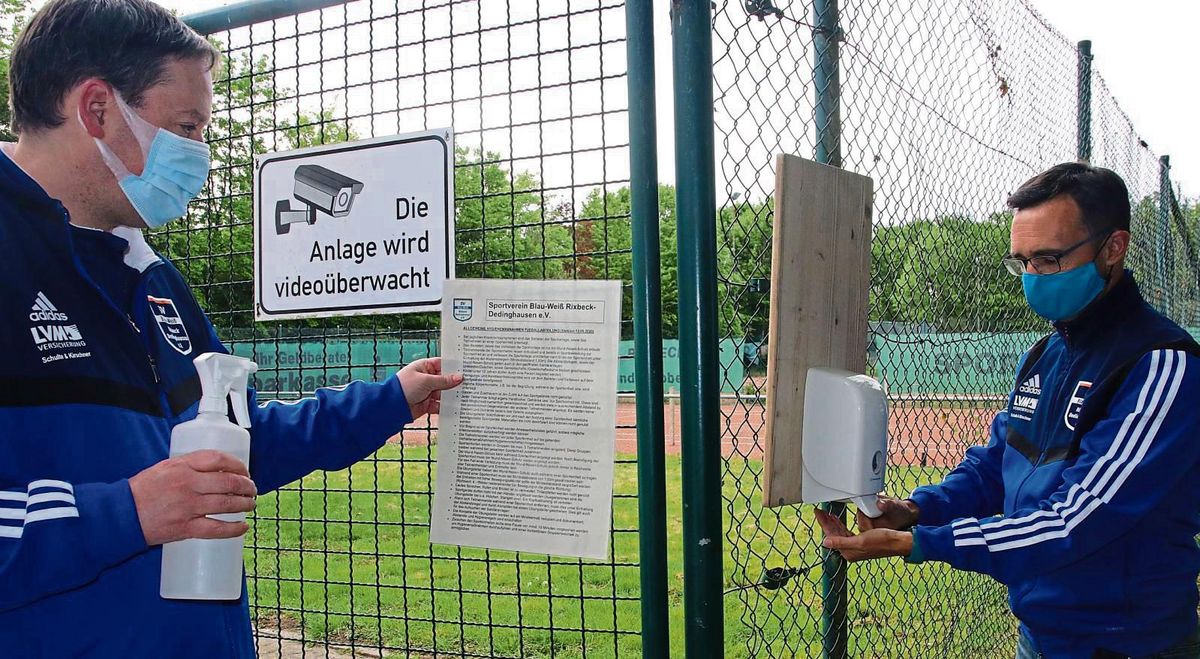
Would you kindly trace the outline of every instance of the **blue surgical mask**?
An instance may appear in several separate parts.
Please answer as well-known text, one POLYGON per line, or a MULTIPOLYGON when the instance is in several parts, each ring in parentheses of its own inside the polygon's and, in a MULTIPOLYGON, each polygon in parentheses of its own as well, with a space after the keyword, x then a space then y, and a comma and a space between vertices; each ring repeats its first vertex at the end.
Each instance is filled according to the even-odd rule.
POLYGON ((1104 290, 1106 283, 1094 261, 1073 269, 1051 274, 1032 274, 1027 272, 1022 275, 1023 290, 1030 307, 1040 316, 1054 322, 1073 318, 1092 302, 1104 290))
POLYGON ((124 194, 149 228, 158 228, 170 221, 186 214, 187 205, 202 189, 210 170, 210 150, 207 144, 178 135, 154 125, 138 116, 114 91, 115 102, 141 147, 145 163, 141 175, 132 174, 111 149, 100 140, 94 138, 103 159, 116 178, 124 194))

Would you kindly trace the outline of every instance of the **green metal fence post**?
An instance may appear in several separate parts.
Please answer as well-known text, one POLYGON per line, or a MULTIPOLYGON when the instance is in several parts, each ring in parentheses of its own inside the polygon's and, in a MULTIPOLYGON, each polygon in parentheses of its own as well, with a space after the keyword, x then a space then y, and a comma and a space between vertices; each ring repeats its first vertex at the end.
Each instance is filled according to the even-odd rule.
POLYGON ((1170 155, 1162 155, 1159 159, 1159 212, 1155 253, 1155 257, 1158 274, 1157 279, 1165 313, 1170 313, 1172 297, 1170 284, 1168 278, 1168 270, 1166 254, 1169 236, 1171 207, 1170 162, 1170 155))
MULTIPOLYGON (((813 8, 814 18, 814 66, 816 146, 816 160, 822 163, 841 167, 841 142, 839 44, 841 37, 838 0, 815 0, 813 8)), ((848 655, 848 632, 846 612, 848 595, 846 563, 838 553, 822 548, 822 624, 823 656, 829 659, 843 659, 848 655)), ((846 507, 841 502, 823 505, 827 511, 841 519, 845 518, 846 507)))
POLYGON ((719 386, 716 296, 716 256, 712 24, 710 0, 673 0, 671 13, 674 73, 675 147, 677 196, 679 303, 679 347, 681 371, 682 458, 685 644, 687 658, 723 657, 723 622, 719 386))
POLYGON ((1092 53, 1090 40, 1082 40, 1077 43, 1077 160, 1084 162, 1090 162, 1092 154, 1091 107, 1092 98, 1091 79, 1092 53))
POLYGON ((816 161, 838 167, 841 167, 840 73, 839 68, 839 43, 841 36, 839 21, 839 0, 814 0, 814 66, 816 146, 816 161))
MULTIPOLYGON (((1176 217, 1188 231, 1186 239, 1189 251, 1189 258, 1192 268, 1191 276, 1193 291, 1200 290, 1200 263, 1198 263, 1197 254, 1200 254, 1200 225, 1189 226, 1186 218, 1179 212, 1176 217)), ((1200 303, 1193 292, 1191 299, 1193 307, 1192 326, 1200 326, 1200 303)), ((1179 211, 1178 200, 1172 193, 1172 204, 1173 211, 1179 211)))
POLYGON ((651 0, 630 0, 626 7, 630 137, 631 215, 633 230, 633 275, 637 425, 639 544, 642 657, 669 657, 669 636, 665 475, 665 449, 663 415, 663 360, 657 171, 653 12, 651 0))

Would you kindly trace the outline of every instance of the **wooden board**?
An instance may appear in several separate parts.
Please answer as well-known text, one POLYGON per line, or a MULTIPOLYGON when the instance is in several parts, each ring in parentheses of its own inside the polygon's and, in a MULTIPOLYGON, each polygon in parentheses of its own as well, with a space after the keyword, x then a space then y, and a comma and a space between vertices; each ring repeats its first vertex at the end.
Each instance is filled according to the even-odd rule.
POLYGON ((867 310, 870 275, 870 239, 873 184, 867 177, 790 155, 776 157, 776 180, 770 298, 764 476, 763 481, 764 505, 771 507, 801 503, 803 403, 807 371, 812 367, 830 367, 865 373, 868 335, 867 310))

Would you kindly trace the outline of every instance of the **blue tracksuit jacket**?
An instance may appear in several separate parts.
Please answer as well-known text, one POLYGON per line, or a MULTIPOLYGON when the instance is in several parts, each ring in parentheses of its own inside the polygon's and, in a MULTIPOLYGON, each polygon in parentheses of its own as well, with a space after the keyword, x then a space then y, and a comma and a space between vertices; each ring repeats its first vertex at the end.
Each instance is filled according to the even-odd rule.
MULTIPOLYGON (((195 416, 200 389, 191 360, 205 351, 225 351, 176 268, 150 250, 136 231, 117 235, 70 226, 65 209, 5 156, 0 156, 0 342, 6 353, 0 361, 0 656, 21 658, 116 657, 254 657, 246 596, 235 602, 168 601, 159 597, 161 549, 145 544, 127 479, 167 457, 171 427, 195 416)), ((262 494, 318 469, 341 469, 373 452, 412 419, 397 377, 381 383, 353 383, 293 404, 252 402, 250 472, 262 494)))
POLYGON ((991 576, 1008 586, 1011 608, 1040 651, 1049 657, 1091 657, 1096 648, 1136 656, 1154 653, 1182 639, 1197 626, 1197 575, 1200 571, 1200 553, 1195 538, 1200 529, 1200 362, 1186 350, 1154 348, 1178 342, 1191 343, 1186 332, 1145 303, 1128 271, 1119 283, 1072 322, 1058 324, 1038 355, 1026 352, 1006 410, 995 416, 987 446, 974 447, 940 485, 918 488, 911 497, 921 507, 912 560, 934 560, 991 576), (1104 382, 1111 395, 1106 402, 1098 393, 1104 382), (1109 377, 1123 365, 1128 368, 1124 377, 1109 377))

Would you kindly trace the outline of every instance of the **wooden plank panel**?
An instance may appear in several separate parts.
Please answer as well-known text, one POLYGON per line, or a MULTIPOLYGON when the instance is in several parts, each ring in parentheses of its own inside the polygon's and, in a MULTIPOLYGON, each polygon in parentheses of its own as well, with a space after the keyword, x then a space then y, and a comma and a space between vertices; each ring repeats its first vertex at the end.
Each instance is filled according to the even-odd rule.
POLYGON ((872 186, 869 178, 789 155, 779 155, 776 160, 776 188, 769 323, 766 424, 764 442, 764 506, 778 506, 801 502, 802 439, 804 387, 808 369, 819 365, 861 372, 865 370, 867 330, 866 314, 869 279, 870 210, 872 186))
POLYGON ((834 214, 825 221, 834 227, 835 241, 833 262, 829 265, 833 275, 831 289, 833 296, 831 302, 831 324, 826 326, 832 339, 831 351, 826 355, 815 355, 809 366, 821 365, 822 357, 831 365, 850 363, 852 350, 848 339, 853 293, 852 286, 842 285, 846 272, 858 272, 858 260, 851 234, 856 230, 858 223, 845 216, 847 210, 858 203, 860 188, 856 181, 848 177, 837 177, 836 198, 831 202, 837 206, 834 214))
POLYGON ((839 283, 834 287, 838 294, 833 305, 838 318, 831 330, 835 337, 835 349, 830 361, 831 366, 863 374, 866 370, 867 314, 869 291, 871 179, 855 175, 840 176, 837 222, 837 257, 834 281, 839 283), (844 282, 854 285, 840 285, 844 282))
POLYGON ((854 367, 847 369, 865 374, 867 365, 868 344, 870 339, 868 318, 869 306, 869 294, 871 282, 871 246, 873 207, 873 181, 867 177, 862 177, 857 199, 857 205, 847 210, 847 216, 858 219, 859 224, 851 234, 850 239, 855 242, 858 253, 857 270, 849 273, 848 277, 857 282, 859 290, 851 297, 852 311, 848 320, 846 336, 852 347, 849 364, 854 367))

